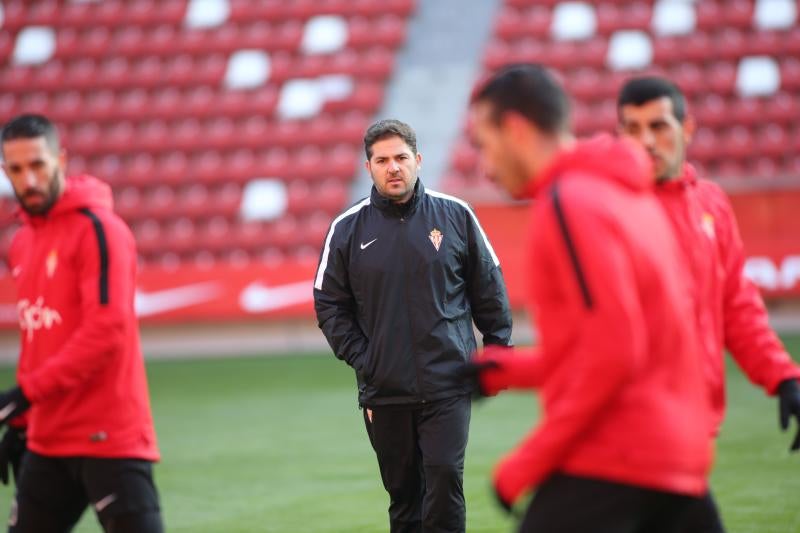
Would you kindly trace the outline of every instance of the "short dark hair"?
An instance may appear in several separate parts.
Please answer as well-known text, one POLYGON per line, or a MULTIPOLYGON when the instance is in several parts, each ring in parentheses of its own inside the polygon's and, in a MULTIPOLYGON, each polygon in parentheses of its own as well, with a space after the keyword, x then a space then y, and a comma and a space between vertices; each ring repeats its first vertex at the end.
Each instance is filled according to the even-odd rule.
POLYGON ((627 81, 620 91, 617 102, 617 109, 621 110, 624 105, 631 105, 640 106, 650 101, 664 97, 668 97, 672 101, 673 114, 681 123, 686 116, 686 102, 683 93, 674 83, 665 78, 656 76, 635 77, 627 81))
POLYGON ((30 139, 40 137, 44 137, 48 146, 53 153, 58 153, 60 146, 60 142, 58 132, 54 124, 47 118, 41 115, 35 114, 24 114, 16 117, 9 121, 3 128, 0 136, 0 140, 3 144, 8 141, 19 139, 30 139))
POLYGON ((367 130, 364 137, 364 146, 367 159, 371 159, 373 145, 377 142, 384 139, 395 136, 400 137, 411 149, 415 156, 417 153, 417 144, 416 135, 413 129, 407 124, 401 121, 394 119, 386 119, 373 123, 367 130))
POLYGON ((472 97, 472 103, 487 102, 492 105, 492 117, 496 124, 505 112, 514 111, 519 113, 545 133, 554 134, 569 131, 570 109, 569 99, 554 75, 540 64, 512 64, 502 68, 476 87, 472 97))

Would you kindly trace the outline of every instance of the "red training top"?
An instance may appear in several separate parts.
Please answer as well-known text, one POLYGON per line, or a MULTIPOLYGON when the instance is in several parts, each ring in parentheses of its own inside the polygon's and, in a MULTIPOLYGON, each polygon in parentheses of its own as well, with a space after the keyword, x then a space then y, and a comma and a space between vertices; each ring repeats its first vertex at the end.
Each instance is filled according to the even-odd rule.
POLYGON ((712 442, 707 430, 710 411, 702 375, 702 359, 693 314, 689 282, 670 223, 652 192, 649 163, 644 153, 627 142, 601 136, 564 151, 530 184, 533 203, 528 243, 529 303, 539 327, 541 345, 534 355, 509 355, 527 361, 533 368, 531 375, 522 380, 541 387, 543 419, 500 463, 495 472, 495 486, 505 501, 512 501, 556 472, 699 496, 707 491, 707 478, 712 462, 712 442))
POLYGON ((10 267, 17 286, 17 302, 21 332, 21 350, 18 371, 19 384, 32 405, 28 415, 27 444, 34 452, 50 456, 120 457, 159 460, 159 455, 151 413, 134 303, 136 252, 133 236, 123 221, 113 213, 111 191, 107 185, 89 175, 66 180, 66 189, 46 216, 32 216, 21 213, 24 224, 15 236, 9 253, 10 267))

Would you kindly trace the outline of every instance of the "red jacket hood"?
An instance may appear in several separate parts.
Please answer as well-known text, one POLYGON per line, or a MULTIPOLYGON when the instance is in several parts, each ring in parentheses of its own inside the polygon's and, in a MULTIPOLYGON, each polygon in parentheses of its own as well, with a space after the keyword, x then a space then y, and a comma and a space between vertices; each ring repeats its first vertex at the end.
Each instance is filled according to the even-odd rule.
POLYGON ((109 210, 113 209, 113 198, 110 186, 104 182, 90 175, 81 175, 67 178, 64 192, 45 216, 32 216, 20 209, 20 216, 25 223, 36 224, 38 220, 85 208, 99 208, 109 210))
POLYGON ((643 190, 651 187, 652 163, 642 148, 632 141, 622 138, 616 138, 607 134, 601 134, 590 138, 576 142, 573 146, 558 153, 552 162, 529 182, 528 195, 534 196, 563 174, 584 173, 600 176, 617 182, 633 190, 643 190))

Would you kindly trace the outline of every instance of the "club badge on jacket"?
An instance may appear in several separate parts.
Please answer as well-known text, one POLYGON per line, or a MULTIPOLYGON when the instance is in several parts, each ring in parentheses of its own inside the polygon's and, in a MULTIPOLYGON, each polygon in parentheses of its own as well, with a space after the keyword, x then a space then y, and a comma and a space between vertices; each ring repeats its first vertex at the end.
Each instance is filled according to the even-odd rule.
POLYGON ((429 238, 438 253, 442 242, 443 235, 438 229, 434 228, 429 234, 429 238))
POLYGON ((52 249, 49 253, 46 260, 46 270, 48 278, 52 278, 58 265, 58 255, 56 249, 52 249))

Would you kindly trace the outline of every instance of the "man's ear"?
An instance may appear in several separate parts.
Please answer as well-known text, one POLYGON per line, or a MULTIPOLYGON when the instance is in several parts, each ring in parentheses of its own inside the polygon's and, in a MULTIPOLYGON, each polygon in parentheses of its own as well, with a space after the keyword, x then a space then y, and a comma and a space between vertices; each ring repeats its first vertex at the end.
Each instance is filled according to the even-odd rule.
POLYGON ((691 141, 696 130, 696 121, 692 115, 687 115, 684 119, 682 124, 683 134, 685 144, 689 144, 691 141))

